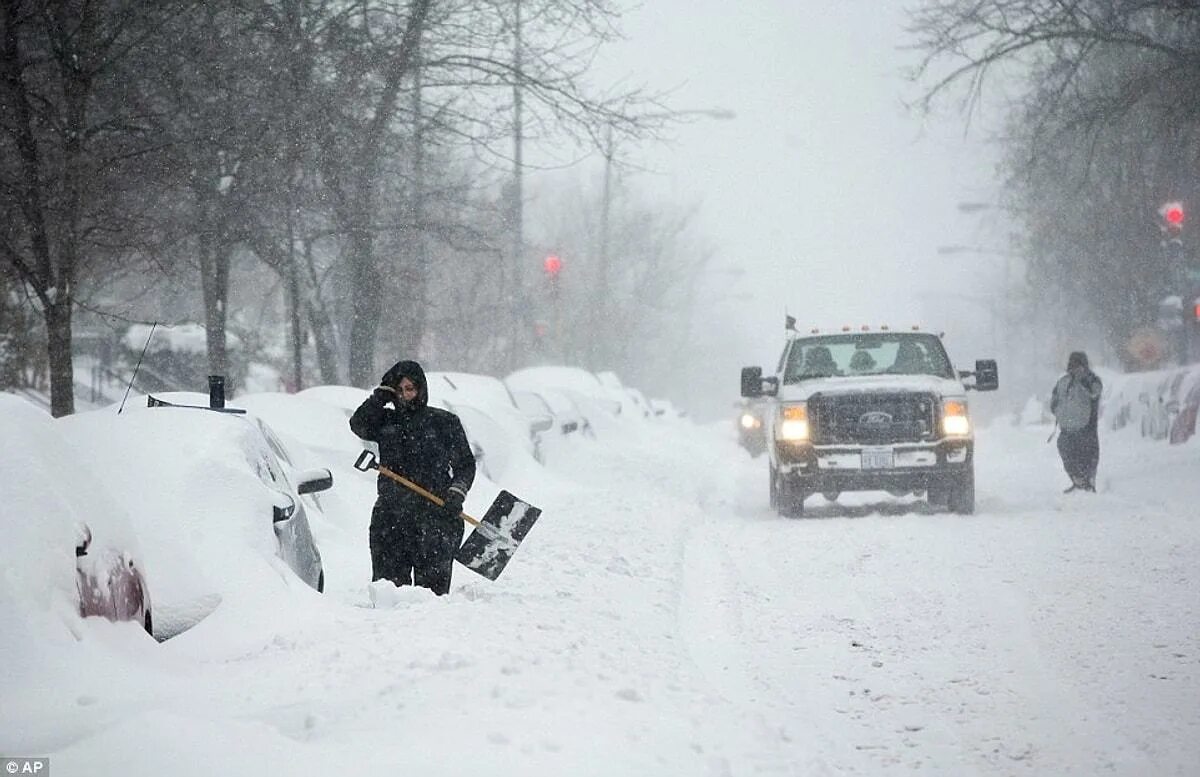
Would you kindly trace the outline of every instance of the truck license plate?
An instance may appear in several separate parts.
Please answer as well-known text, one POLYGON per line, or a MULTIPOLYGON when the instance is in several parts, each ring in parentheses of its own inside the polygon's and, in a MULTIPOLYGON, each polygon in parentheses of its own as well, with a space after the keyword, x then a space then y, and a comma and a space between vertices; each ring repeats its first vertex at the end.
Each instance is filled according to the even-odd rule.
POLYGON ((894 468, 894 452, 892 448, 884 446, 882 447, 867 447, 862 450, 862 469, 887 469, 894 468))

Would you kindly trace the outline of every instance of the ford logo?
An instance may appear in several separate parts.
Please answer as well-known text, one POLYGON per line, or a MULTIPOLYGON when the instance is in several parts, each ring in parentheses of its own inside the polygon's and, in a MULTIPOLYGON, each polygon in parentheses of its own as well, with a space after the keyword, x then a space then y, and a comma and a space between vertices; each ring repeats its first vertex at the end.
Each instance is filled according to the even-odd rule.
POLYGON ((893 420, 893 416, 888 413, 880 411, 874 411, 863 414, 859 419, 859 425, 870 425, 874 426, 890 424, 893 420))

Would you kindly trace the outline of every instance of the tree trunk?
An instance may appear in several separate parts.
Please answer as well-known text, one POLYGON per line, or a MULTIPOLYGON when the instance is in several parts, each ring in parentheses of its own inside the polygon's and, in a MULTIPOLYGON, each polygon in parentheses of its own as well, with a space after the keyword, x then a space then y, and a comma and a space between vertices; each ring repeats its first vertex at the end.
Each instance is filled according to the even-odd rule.
POLYGON ((411 71, 432 0, 409 0, 407 23, 398 48, 386 66, 382 89, 374 113, 364 130, 360 144, 352 155, 351 206, 349 210, 350 262, 352 310, 349 344, 349 379, 352 385, 367 386, 375 380, 375 338, 380 324, 379 317, 383 307, 379 287, 381 276, 374 252, 373 220, 376 214, 376 186, 379 178, 383 139, 396 110, 401 83, 411 71))
MULTIPOLYGON (((380 296, 381 277, 373 251, 374 245, 373 233, 366 224, 358 223, 351 234, 349 259, 351 270, 352 313, 349 340, 349 378, 351 385, 363 387, 371 385, 375 378, 375 342, 383 306, 380 296)), ((355 211, 360 220, 367 214, 373 212, 374 198, 369 192, 358 197, 358 206, 355 211)), ((373 188, 374 183, 371 179, 363 188, 373 188)))
POLYGON ((73 414, 75 410, 73 391, 74 387, 72 355, 72 335, 71 331, 72 301, 68 298, 46 306, 43 311, 47 327, 47 349, 50 373, 51 413, 56 418, 73 414))
POLYGON ((306 240, 304 246, 305 260, 311 286, 311 292, 306 298, 305 303, 317 353, 317 359, 323 383, 327 385, 336 385, 340 383, 340 376, 338 366, 338 354, 336 330, 320 293, 319 280, 312 251, 312 241, 306 240))
POLYGON ((317 361, 323 383, 327 385, 337 385, 340 381, 338 368, 336 343, 333 333, 333 327, 330 318, 324 309, 309 300, 306 304, 306 309, 310 328, 313 334, 317 354, 317 361))
POLYGON ((205 320, 208 368, 210 375, 228 375, 226 326, 230 263, 232 252, 228 246, 218 244, 214 230, 211 195, 201 194, 207 202, 203 202, 200 209, 203 220, 197 242, 200 263, 205 320))

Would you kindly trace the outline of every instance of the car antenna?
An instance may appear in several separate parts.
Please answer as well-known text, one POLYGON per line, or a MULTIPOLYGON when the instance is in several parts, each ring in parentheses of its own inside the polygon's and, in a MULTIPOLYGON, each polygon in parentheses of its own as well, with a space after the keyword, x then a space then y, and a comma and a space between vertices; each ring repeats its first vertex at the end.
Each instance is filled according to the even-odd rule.
POLYGON ((152 325, 145 344, 142 351, 121 403, 117 412, 118 416, 122 411, 124 406, 143 359, 148 347, 153 334, 157 325, 157 320, 152 325))

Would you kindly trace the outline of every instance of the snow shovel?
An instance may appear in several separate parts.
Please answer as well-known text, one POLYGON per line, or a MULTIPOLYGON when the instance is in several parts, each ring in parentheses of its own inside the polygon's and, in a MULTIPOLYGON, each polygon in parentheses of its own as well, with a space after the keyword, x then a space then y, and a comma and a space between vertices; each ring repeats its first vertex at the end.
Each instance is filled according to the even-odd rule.
MULTIPOLYGON (((489 580, 496 580, 540 515, 541 510, 519 499, 509 492, 502 490, 480 521, 462 511, 459 517, 476 528, 456 552, 455 560, 489 580)), ((443 500, 417 484, 379 464, 371 451, 364 450, 354 464, 355 468, 364 472, 375 469, 439 506, 445 504, 443 500)))

